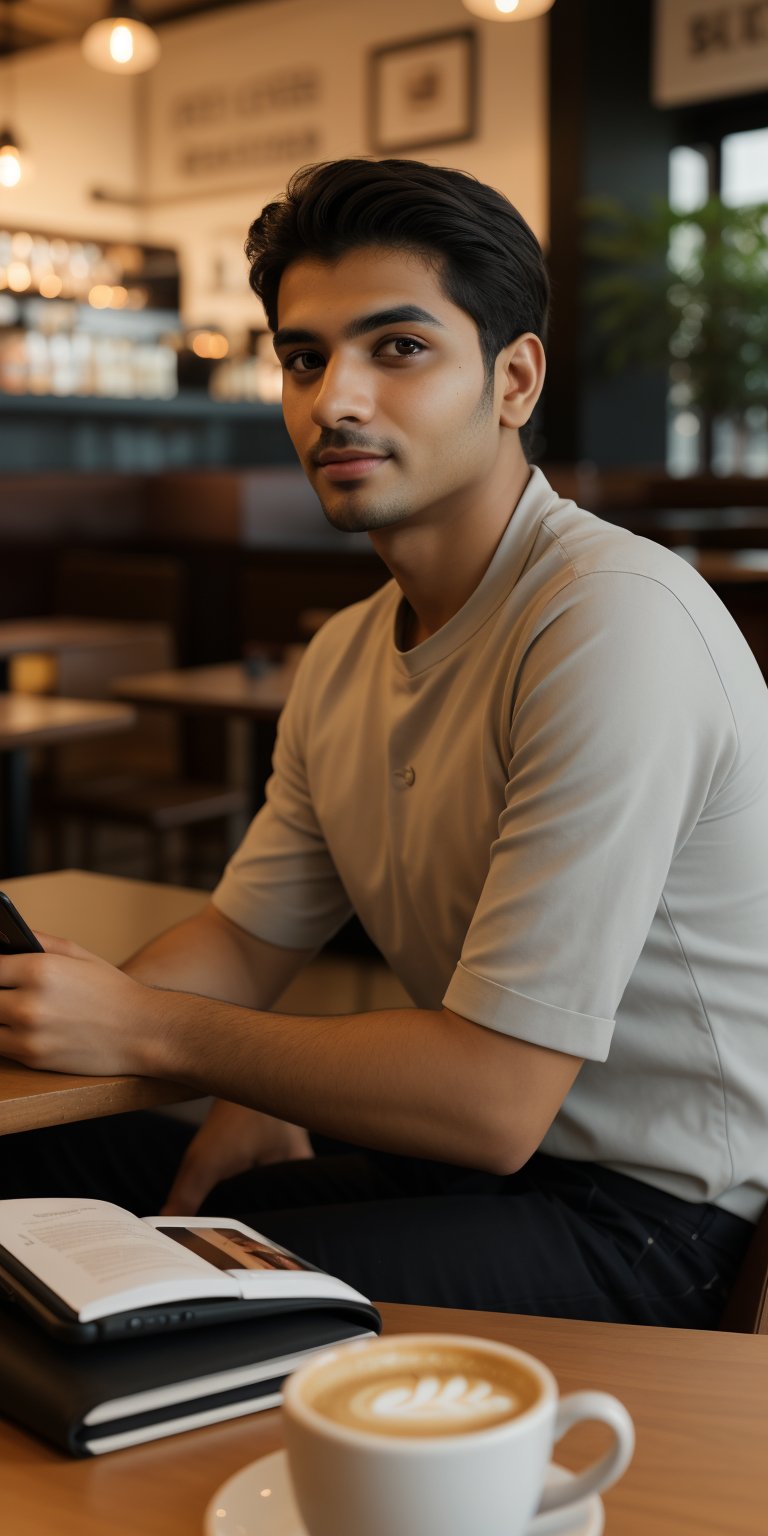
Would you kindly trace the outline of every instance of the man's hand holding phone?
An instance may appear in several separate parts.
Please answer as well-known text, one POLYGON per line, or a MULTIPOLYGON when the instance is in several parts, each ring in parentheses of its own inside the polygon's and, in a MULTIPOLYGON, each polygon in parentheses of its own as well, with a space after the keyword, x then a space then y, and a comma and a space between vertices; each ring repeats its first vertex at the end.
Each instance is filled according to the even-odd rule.
POLYGON ((149 1002, 153 992, 104 960, 68 940, 43 934, 35 935, 5 895, 0 898, 0 1054, 34 1068, 84 1074, 145 1073, 149 1070, 141 1051, 141 1029, 151 1026, 149 1002))

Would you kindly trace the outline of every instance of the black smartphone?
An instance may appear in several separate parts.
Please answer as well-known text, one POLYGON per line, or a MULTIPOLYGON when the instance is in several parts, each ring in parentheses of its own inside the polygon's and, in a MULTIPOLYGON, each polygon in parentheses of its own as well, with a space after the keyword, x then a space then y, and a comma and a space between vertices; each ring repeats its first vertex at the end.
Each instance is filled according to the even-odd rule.
POLYGON ((43 948, 6 893, 0 892, 0 956, 33 952, 42 952, 43 948))

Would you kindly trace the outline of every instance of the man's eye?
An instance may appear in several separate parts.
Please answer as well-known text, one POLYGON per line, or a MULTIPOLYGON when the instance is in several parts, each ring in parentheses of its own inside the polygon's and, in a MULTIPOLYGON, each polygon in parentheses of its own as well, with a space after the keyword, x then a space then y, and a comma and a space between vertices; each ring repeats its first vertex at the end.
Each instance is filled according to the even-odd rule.
POLYGON ((319 367, 323 367, 323 360, 319 353, 308 351, 295 353, 285 359, 283 364, 284 370, 300 373, 314 371, 319 367))
POLYGON ((424 344, 414 338, 406 337, 399 337, 390 339, 382 343, 378 350, 385 355, 403 357, 414 356, 425 350, 424 344))

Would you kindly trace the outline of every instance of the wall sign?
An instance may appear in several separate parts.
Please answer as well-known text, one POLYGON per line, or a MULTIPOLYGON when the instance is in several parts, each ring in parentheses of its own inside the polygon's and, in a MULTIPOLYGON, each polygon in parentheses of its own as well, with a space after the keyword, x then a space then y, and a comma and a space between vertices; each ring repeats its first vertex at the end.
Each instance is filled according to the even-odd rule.
POLYGON ((768 88, 768 0, 656 0, 652 98, 657 105, 667 106, 759 91, 768 88))
POLYGON ((173 147, 173 162, 176 175, 191 187, 214 183, 219 187, 246 179, 254 172, 272 172, 320 158, 323 134, 321 126, 322 78, 318 71, 308 66, 300 66, 172 95, 167 105, 166 130, 173 147))

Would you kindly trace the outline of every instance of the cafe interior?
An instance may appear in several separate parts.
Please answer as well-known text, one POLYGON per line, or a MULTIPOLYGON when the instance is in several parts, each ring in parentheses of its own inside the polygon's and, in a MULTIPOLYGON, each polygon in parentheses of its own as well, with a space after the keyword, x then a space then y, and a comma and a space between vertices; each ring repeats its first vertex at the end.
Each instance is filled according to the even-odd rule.
MULTIPOLYGON (((332 614, 375 593, 390 577, 364 533, 340 534, 325 520, 281 420, 281 375, 263 308, 249 287, 244 241, 250 223, 300 165, 350 156, 423 160, 473 173, 513 201, 544 247, 552 287, 547 382, 533 419, 530 455, 561 497, 672 550, 701 573, 733 616, 765 675, 768 662, 768 6, 738 0, 280 0, 151 0, 109 7, 103 0, 0 0, 0 885, 32 929, 63 934, 118 965, 164 929, 199 912, 264 799, 278 719, 305 651, 332 614)), ((529 1530, 585 1536, 763 1536, 768 1521, 763 1452, 768 1406, 768 1218, 757 1228, 719 1330, 661 1329, 385 1304, 384 1334, 449 1333, 524 1349, 548 1363, 563 1392, 599 1387, 619 1398, 634 1418, 637 1450, 621 1482, 579 1504, 564 1525, 540 1515, 529 1530)), ((280 1411, 244 1412, 107 1455, 74 1459, 17 1422, 2 1385, 3 1530, 77 1536, 236 1536, 305 1531, 286 1511, 280 1411)), ((0 1134, 143 1108, 199 1119, 204 1105, 177 1082, 42 1072, 0 1058, 0 1134)), ((402 986, 354 917, 292 983, 277 1006, 286 1013, 348 1014, 410 1005, 402 986)), ((561 1461, 579 1469, 606 1450, 606 1430, 590 1424, 569 1437, 561 1461)), ((479 1522, 439 1528, 489 1536, 479 1522)), ((432 1529, 414 1513, 412 1536, 432 1529)))

